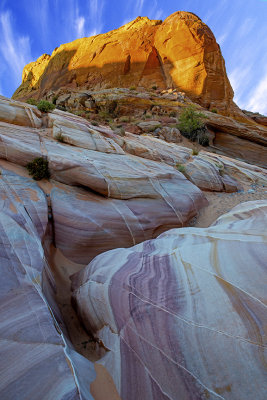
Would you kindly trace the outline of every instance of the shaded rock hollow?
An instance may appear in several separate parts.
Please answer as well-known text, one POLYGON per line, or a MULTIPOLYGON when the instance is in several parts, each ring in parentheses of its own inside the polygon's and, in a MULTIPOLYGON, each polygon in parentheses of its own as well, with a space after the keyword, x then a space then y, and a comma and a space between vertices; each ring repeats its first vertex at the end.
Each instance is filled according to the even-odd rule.
POLYGON ((174 87, 184 92, 194 101, 207 108, 215 107, 223 113, 228 114, 235 113, 238 109, 233 102, 233 91, 227 77, 224 60, 219 46, 211 30, 195 15, 191 13, 178 11, 171 15, 164 21, 150 20, 146 17, 138 17, 133 21, 113 31, 95 36, 76 40, 62 45, 54 50, 51 56, 44 54, 36 61, 25 66, 22 78, 22 83, 13 95, 13 99, 24 100, 30 97, 43 98, 50 90, 54 91, 64 87, 69 88, 103 88, 139 86, 150 88, 154 86, 161 88, 174 87))

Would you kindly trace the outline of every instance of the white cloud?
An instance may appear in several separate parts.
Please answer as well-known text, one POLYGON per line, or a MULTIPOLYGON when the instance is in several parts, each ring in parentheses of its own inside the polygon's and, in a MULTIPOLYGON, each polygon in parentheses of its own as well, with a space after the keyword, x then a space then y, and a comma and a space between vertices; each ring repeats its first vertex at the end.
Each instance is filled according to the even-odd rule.
POLYGON ((76 31, 78 38, 81 38, 85 36, 85 18, 81 16, 80 16, 76 18, 75 23, 76 31))
POLYGON ((267 71, 254 90, 250 95, 250 99, 246 106, 247 109, 255 112, 259 112, 263 114, 267 115, 267 71))
POLYGON ((13 80, 13 84, 18 86, 21 82, 21 77, 23 68, 27 64, 32 60, 29 36, 18 36, 12 24, 12 20, 11 13, 7 11, 0 13, 0 34, 1 38, 0 47, 0 51, 1 57, 4 61, 8 69, 12 72, 13 80))
POLYGON ((144 3, 144 0, 137 0, 136 2, 134 11, 136 15, 137 16, 141 15, 144 3))
POLYGON ((253 28, 256 22, 257 21, 251 18, 246 18, 238 29, 237 34, 240 38, 249 34, 253 28))
POLYGON ((221 47, 223 45, 228 36, 228 35, 229 34, 225 33, 223 34, 222 34, 218 37, 216 41, 218 42, 216 43, 219 43, 221 47))
POLYGON ((164 14, 162 9, 158 7, 158 1, 156 0, 152 0, 154 1, 150 2, 150 8, 149 8, 147 13, 150 18, 153 19, 163 19, 163 14, 164 14))
POLYGON ((240 67, 235 68, 232 72, 230 72, 228 76, 233 89, 235 93, 235 97, 234 99, 241 108, 242 106, 242 98, 245 91, 246 93, 247 88, 245 83, 243 82, 247 82, 251 76, 251 73, 252 67, 249 66, 245 67, 240 66, 240 67))
POLYGON ((90 0, 89 8, 90 12, 90 22, 91 30, 88 35, 89 36, 93 36, 102 32, 103 26, 103 12, 105 4, 105 0, 90 0))

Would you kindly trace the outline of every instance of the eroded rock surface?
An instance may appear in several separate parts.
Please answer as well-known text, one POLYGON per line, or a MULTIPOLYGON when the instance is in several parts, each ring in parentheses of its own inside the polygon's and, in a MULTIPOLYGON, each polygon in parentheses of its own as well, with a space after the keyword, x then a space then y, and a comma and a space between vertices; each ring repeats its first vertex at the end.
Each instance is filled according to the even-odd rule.
POLYGON ((48 221, 47 204, 44 193, 31 179, 25 178, 1 168, 0 185, 0 253, 1 276, 0 313, 0 342, 1 372, 0 395, 1 399, 67 399, 92 399, 89 391, 85 386, 95 379, 95 373, 92 365, 72 348, 71 344, 67 345, 67 338, 64 339, 50 308, 42 291, 42 276, 47 267, 42 244, 48 221), (87 377, 83 376, 82 371, 83 367, 87 369, 87 377))
POLYGON ((36 98, 44 96, 49 90, 56 90, 63 87, 80 87, 85 88, 142 86, 148 88, 155 86, 163 89, 167 87, 176 87, 207 108, 214 106, 226 113, 235 108, 233 101, 233 91, 226 74, 225 65, 220 49, 210 29, 194 14, 180 11, 171 15, 164 21, 150 20, 146 17, 140 17, 116 30, 92 37, 79 39, 61 46, 54 50, 51 57, 45 54, 35 62, 31 63, 24 68, 22 84, 13 95, 15 99, 24 99, 32 96, 36 98))
MULTIPOLYGON (((222 282, 211 274, 200 277, 198 267, 190 276, 191 267, 185 263, 183 275, 175 266, 185 248, 196 261, 214 265, 211 260, 227 256, 230 265, 237 265, 235 255, 240 253, 245 260, 257 265, 262 258, 260 244, 262 228, 258 223, 258 215, 263 208, 260 203, 230 216, 230 222, 217 231, 177 230, 151 241, 167 229, 185 226, 207 203, 202 190, 213 192, 233 192, 248 184, 267 185, 266 169, 202 150, 195 156, 189 148, 154 137, 150 134, 135 135, 126 131, 122 135, 107 127, 66 112, 39 113, 37 107, 0 97, 0 249, 1 275, 0 336, 1 372, 0 397, 6 399, 88 399, 109 381, 106 393, 116 399, 141 398, 145 400, 171 398, 176 390, 186 399, 190 397, 240 399, 248 388, 239 378, 237 361, 241 366, 240 373, 248 374, 246 364, 252 367, 250 393, 257 394, 260 400, 262 376, 254 348, 259 348, 256 328, 261 316, 243 295, 238 297, 238 306, 244 301, 245 307, 253 307, 242 319, 217 286, 222 282), (31 179, 25 167, 37 157, 47 160, 51 177, 37 183, 31 179), (240 358, 240 348, 236 345, 236 364, 226 357, 225 342, 234 348, 234 334, 244 336, 241 342, 247 358, 240 358), (99 341, 93 345, 100 351, 91 355, 92 337, 83 330, 84 324, 110 349, 94 368, 92 363, 106 351, 99 341), (80 324, 71 304, 69 276, 83 269, 96 256, 91 264, 74 277, 75 298, 81 318, 80 324), (211 351, 216 354, 216 369, 221 356, 222 360, 215 383, 211 351), (158 316, 156 303, 173 306, 174 316, 162 309, 158 316), (208 357, 200 362, 196 352, 204 346, 208 357), (231 248, 248 242, 248 253, 231 248), (111 253, 99 254, 118 247, 129 248, 115 251, 114 259, 109 259, 111 253), (222 303, 222 322, 214 309, 222 303), (184 323, 174 315, 178 308, 183 314, 184 323), (133 323, 137 326, 139 337, 132 335, 133 323), (129 295, 127 278, 131 280, 133 292, 129 295), (156 296, 149 300, 149 311, 145 308, 151 293, 156 296), (91 301, 96 303, 88 315, 88 308, 91 301), (146 334, 153 339, 147 348, 146 334), (92 269, 102 259, 98 272, 92 269), (198 323, 203 328, 185 328, 198 323), (257 257, 249 251, 253 243, 257 257), (97 325, 99 320, 104 321, 105 329, 97 325), (227 371, 227 376, 223 378, 219 371, 227 371), (217 300, 212 297, 215 292, 220 294, 217 300), (251 224, 255 228, 245 235, 251 224), (176 335, 178 327, 183 336, 176 335), (117 273, 120 281, 113 280, 117 273), (160 266, 164 264, 164 277, 160 266), (245 337, 245 324, 249 332, 245 337), (232 369, 230 374, 226 359, 232 369), (208 308, 210 301, 215 307, 208 308), (117 293, 109 297, 113 290, 117 293)), ((255 298, 263 301, 256 292, 261 275, 253 269, 257 275, 255 282, 248 278, 255 298)), ((233 289, 250 290, 242 279, 233 289)), ((235 278, 234 267, 229 278, 235 278)))
POLYGON ((174 229, 160 235, 157 239, 148 241, 128 249, 116 249, 98 256, 81 272, 73 276, 73 296, 81 319, 89 331, 94 333, 111 350, 101 362, 112 375, 122 399, 129 400, 139 398, 146 400, 155 399, 210 399, 265 399, 267 371, 264 350, 266 343, 266 292, 264 282, 266 271, 266 254, 267 242, 266 229, 267 201, 244 203, 221 217, 209 228, 202 229, 192 228, 174 229))

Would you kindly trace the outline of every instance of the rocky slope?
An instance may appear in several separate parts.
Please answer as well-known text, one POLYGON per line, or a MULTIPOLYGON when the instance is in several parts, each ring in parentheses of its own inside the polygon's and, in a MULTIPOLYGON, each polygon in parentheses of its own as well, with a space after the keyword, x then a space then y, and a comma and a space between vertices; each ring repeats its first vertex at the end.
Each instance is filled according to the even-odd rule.
POLYGON ((49 94, 48 99, 55 102, 56 106, 63 110, 68 110, 75 114, 80 115, 96 124, 106 122, 115 132, 126 131, 136 134, 149 133, 166 141, 180 143, 184 141, 177 128, 178 117, 186 107, 193 105, 206 115, 205 122, 208 128, 210 151, 228 155, 263 167, 267 167, 267 128, 256 123, 247 117, 234 119, 215 112, 210 112, 194 103, 183 93, 176 90, 155 90, 116 88, 90 91, 74 89, 60 89, 49 94))
POLYGON ((266 198, 267 173, 265 169, 201 149, 196 156, 176 131, 161 133, 161 139, 149 133, 135 134, 112 129, 100 123, 58 110, 42 114, 35 106, 0 97, 0 261, 1 267, 0 314, 0 397, 4 399, 75 399, 128 400, 140 392, 139 398, 150 400, 157 398, 174 398, 177 390, 183 400, 190 397, 239 399, 244 397, 264 400, 262 359, 263 333, 258 326, 263 318, 262 272, 266 238, 262 230, 266 223, 266 200, 246 205, 227 215, 208 230, 183 227, 194 222, 207 204, 206 196, 252 195, 254 200, 266 198), (47 160, 51 178, 35 182, 25 167, 37 157, 47 160), (130 293, 128 278, 140 295, 140 299, 149 298, 153 305, 150 312, 130 300, 138 297, 136 292, 130 293), (152 341, 153 351, 147 350, 146 333, 152 341), (141 332, 131 335, 133 324, 140 325, 141 332), (125 327, 125 337, 117 332, 122 323, 125 327), (184 340, 177 333, 176 327, 188 339, 184 340), (208 342, 213 352, 203 351, 208 342), (156 239, 162 232, 179 227, 162 236, 156 239), (118 286, 114 274, 121 274, 118 286), (226 356, 229 346, 236 350, 226 356), (201 278, 201 269, 210 268, 201 278), (72 300, 70 289, 71 275, 73 284, 72 300), (173 314, 165 311, 173 304, 173 314), (140 259, 147 260, 141 269, 140 259), (165 330, 171 333, 166 341, 165 330), (227 258, 227 263, 217 261, 227 258), (200 325, 206 332, 201 334, 200 325), (78 315, 72 305, 76 304, 78 315), (95 305, 89 310, 92 301, 95 305))
POLYGON ((36 61, 31 63, 24 68, 21 86, 16 91, 13 96, 14 99, 24 100, 30 97, 39 98, 45 97, 49 92, 64 88, 77 88, 89 89, 139 86, 147 88, 154 86, 161 88, 176 88, 185 93, 194 101, 209 109, 214 107, 226 114, 241 113, 233 102, 233 91, 226 74, 225 65, 220 49, 212 32, 195 14, 184 12, 176 12, 168 17, 164 22, 140 17, 116 30, 103 34, 87 38, 78 39, 73 42, 62 45, 54 50, 51 56, 45 54, 36 61))

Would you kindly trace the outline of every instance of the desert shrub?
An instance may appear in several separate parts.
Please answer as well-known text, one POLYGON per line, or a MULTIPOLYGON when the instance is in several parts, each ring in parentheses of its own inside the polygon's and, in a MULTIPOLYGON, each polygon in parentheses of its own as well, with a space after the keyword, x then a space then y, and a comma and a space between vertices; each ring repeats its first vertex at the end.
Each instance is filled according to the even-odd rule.
POLYGON ((219 174, 222 176, 224 176, 225 173, 224 166, 223 164, 215 163, 216 166, 219 170, 219 174))
POLYGON ((116 115, 116 111, 118 104, 116 100, 110 100, 106 102, 102 109, 102 111, 109 115, 109 117, 115 117, 116 115))
POLYGON ((27 103, 31 105, 35 105, 35 107, 38 103, 37 100, 36 100, 32 98, 31 98, 27 100, 27 103))
POLYGON ((129 122, 130 119, 129 116, 123 116, 119 118, 119 121, 122 122, 129 122))
POLYGON ((153 85, 152 88, 153 90, 157 90, 157 86, 155 85, 153 85))
POLYGON ((45 159, 41 157, 37 158, 36 158, 31 162, 26 165, 27 170, 28 168, 29 173, 33 178, 34 180, 49 179, 50 175, 49 169, 48 166, 48 161, 45 159))
POLYGON ((99 126, 98 122, 94 121, 91 121, 91 125, 95 126, 99 126))
POLYGON ((65 139, 64 141, 64 135, 61 133, 57 133, 59 134, 55 135, 55 139, 59 142, 64 143, 65 139))
POLYGON ((177 170, 184 174, 186 170, 185 166, 181 164, 176 164, 176 166, 177 170))
POLYGON ((41 111, 46 113, 50 111, 53 111, 55 109, 55 105, 51 103, 50 102, 45 100, 41 100, 37 105, 37 108, 41 111))
POLYGON ((199 152, 195 147, 192 151, 192 155, 198 155, 199 153, 199 152))
POLYGON ((133 91, 134 90, 136 90, 136 87, 135 86, 131 86, 129 89, 133 91))
POLYGON ((209 140, 208 136, 204 133, 201 133, 198 137, 198 143, 204 147, 210 146, 209 145, 209 140))
POLYGON ((181 131, 182 135, 191 140, 196 141, 203 146, 209 146, 209 140, 206 134, 207 129, 203 121, 206 117, 203 113, 196 111, 195 106, 190 105, 182 111, 179 117, 179 122, 177 125, 178 129, 181 131))
POLYGON ((178 114, 174 111, 172 111, 169 113, 169 117, 176 117, 177 115, 178 114))
POLYGON ((84 111, 78 110, 74 110, 76 111, 72 111, 73 114, 77 116, 82 116, 83 112, 84 111))
POLYGON ((58 96, 53 96, 52 101, 53 104, 56 105, 56 102, 59 96, 57 95, 58 96))
POLYGON ((217 109, 213 108, 212 107, 211 112, 216 113, 218 113, 217 109))

